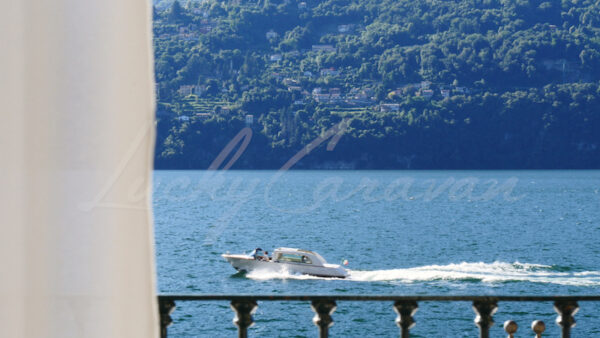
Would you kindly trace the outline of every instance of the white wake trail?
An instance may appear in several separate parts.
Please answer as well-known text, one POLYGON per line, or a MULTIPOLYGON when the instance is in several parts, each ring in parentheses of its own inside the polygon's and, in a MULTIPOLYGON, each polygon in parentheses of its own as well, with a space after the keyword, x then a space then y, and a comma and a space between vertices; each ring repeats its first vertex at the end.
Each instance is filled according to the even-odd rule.
MULTIPOLYGON (((501 262, 485 263, 481 262, 475 263, 463 262, 458 264, 438 265, 432 265, 410 268, 383 270, 349 270, 349 276, 345 281, 365 282, 394 281, 405 283, 413 283, 433 281, 477 281, 485 283, 520 282, 543 283, 576 286, 600 286, 600 271, 561 272, 555 270, 552 266, 517 262, 511 263, 501 262)), ((340 280, 335 278, 324 278, 312 276, 291 274, 286 271, 277 272, 263 271, 254 271, 247 274, 247 277, 255 280, 286 279, 308 280, 312 279, 327 280, 340 280)))

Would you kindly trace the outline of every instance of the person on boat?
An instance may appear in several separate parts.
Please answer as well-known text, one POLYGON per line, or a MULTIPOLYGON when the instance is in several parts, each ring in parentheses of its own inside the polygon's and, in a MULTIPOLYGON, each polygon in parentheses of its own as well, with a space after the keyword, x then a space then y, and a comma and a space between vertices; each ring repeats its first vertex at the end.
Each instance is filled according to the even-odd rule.
POLYGON ((260 260, 260 259, 262 256, 262 249, 260 248, 256 248, 251 254, 252 257, 256 260, 260 260))
POLYGON ((268 251, 265 251, 265 254, 263 258, 265 261, 269 261, 272 259, 270 259, 268 251))

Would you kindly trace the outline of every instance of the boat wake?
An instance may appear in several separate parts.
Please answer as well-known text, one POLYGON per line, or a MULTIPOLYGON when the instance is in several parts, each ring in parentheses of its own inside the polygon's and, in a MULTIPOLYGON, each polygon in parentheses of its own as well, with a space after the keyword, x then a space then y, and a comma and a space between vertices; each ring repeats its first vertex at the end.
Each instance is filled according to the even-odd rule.
MULTIPOLYGON (((402 283, 413 283, 435 281, 467 281, 489 283, 521 282, 542 283, 577 286, 600 286, 600 271, 584 271, 574 272, 569 269, 554 266, 524 263, 517 262, 513 263, 500 262, 488 263, 475 263, 463 262, 458 264, 434 265, 400 269, 366 271, 362 270, 348 270, 349 276, 346 281, 366 282, 395 281, 402 283)), ((277 272, 269 271, 254 271, 247 274, 246 277, 257 280, 281 279, 318 280, 340 280, 336 278, 325 278, 312 276, 291 274, 286 271, 277 272)))
POLYGON ((330 278, 313 276, 309 275, 297 274, 289 272, 286 268, 279 271, 265 270, 256 270, 246 273, 246 277, 251 279, 258 280, 284 279, 305 280, 329 280, 327 279, 336 280, 341 280, 338 278, 330 278))

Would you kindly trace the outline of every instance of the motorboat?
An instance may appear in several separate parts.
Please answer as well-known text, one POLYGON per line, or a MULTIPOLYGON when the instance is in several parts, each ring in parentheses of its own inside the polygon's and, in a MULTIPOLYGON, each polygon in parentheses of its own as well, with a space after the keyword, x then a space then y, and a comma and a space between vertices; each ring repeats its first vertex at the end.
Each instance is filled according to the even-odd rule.
POLYGON ((236 270, 247 272, 253 271, 286 272, 293 274, 302 274, 323 277, 327 277, 344 278, 348 276, 348 272, 342 266, 334 264, 328 264, 322 256, 315 252, 293 248, 278 248, 274 250, 272 257, 270 257, 258 247, 250 254, 223 254, 222 257, 226 259, 236 270))

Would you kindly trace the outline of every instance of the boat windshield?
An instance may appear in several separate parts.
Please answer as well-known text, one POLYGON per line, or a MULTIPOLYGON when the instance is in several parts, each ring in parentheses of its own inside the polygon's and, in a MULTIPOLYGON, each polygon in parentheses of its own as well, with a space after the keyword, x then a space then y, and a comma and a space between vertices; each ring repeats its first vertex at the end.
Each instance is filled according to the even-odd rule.
POLYGON ((292 262, 297 263, 312 264, 312 262, 310 258, 304 255, 300 255, 287 253, 279 253, 277 257, 276 256, 276 260, 283 262, 292 262))

